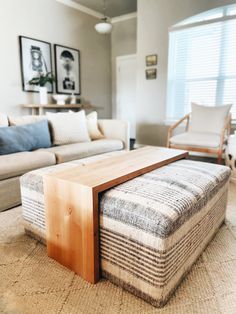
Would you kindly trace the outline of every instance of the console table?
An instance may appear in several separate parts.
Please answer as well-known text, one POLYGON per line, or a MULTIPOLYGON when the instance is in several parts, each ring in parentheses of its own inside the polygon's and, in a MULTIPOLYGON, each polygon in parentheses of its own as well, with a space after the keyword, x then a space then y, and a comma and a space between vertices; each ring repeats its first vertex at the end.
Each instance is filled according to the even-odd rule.
POLYGON ((68 104, 64 105, 50 104, 45 105, 33 104, 24 104, 26 105, 22 105, 21 104, 22 108, 26 108, 31 109, 31 115, 38 115, 36 114, 43 115, 44 113, 44 109, 55 109, 59 110, 70 109, 74 109, 79 110, 82 108, 82 104, 68 104))
POLYGON ((177 160, 187 157, 188 153, 186 151, 148 146, 103 160, 98 161, 88 164, 82 164, 77 166, 72 169, 63 170, 49 174, 44 175, 44 188, 46 219, 46 228, 47 250, 48 256, 52 258, 73 271, 90 283, 96 283, 99 279, 99 221, 98 194, 112 187, 177 160))

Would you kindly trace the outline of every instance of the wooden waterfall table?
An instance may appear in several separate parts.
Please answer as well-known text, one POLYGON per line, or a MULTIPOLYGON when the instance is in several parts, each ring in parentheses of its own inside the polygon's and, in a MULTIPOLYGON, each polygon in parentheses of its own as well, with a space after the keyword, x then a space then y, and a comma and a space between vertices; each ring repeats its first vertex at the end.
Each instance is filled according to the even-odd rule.
POLYGON ((81 164, 72 169, 69 169, 50 174, 44 175, 44 190, 46 209, 46 221, 47 251, 49 256, 76 273, 90 283, 95 283, 99 281, 99 223, 98 200, 98 194, 112 187, 177 160, 184 158, 189 154, 185 151, 147 146, 133 151, 88 164, 81 164))

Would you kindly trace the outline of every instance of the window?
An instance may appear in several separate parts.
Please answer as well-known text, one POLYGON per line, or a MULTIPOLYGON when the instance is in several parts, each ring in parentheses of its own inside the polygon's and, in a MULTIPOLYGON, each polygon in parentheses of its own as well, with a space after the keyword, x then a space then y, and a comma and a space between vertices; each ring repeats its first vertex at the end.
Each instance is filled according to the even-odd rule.
POLYGON ((167 119, 171 120, 179 118, 190 111, 191 102, 212 106, 224 104, 233 104, 232 113, 233 119, 236 119, 236 15, 236 5, 212 10, 184 21, 180 24, 176 25, 170 32, 169 37, 169 59, 168 82, 168 94, 167 119))

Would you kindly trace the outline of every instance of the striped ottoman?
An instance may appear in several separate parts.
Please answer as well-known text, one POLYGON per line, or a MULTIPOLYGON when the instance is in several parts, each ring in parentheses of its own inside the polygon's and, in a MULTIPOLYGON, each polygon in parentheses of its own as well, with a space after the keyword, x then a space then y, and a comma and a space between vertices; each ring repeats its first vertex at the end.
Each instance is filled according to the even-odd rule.
MULTIPOLYGON (((102 194, 100 200, 100 247, 101 267, 103 276, 134 294, 142 298, 157 307, 163 306, 176 288, 178 284, 188 271, 214 235, 224 220, 227 201, 227 191, 230 174, 229 167, 187 160, 181 160, 138 177, 109 190, 102 194)), ((45 241, 45 220, 43 186, 43 174, 52 171, 58 171, 56 166, 30 172, 22 177, 21 182, 23 213, 25 228, 28 233, 45 241)), ((76 165, 69 163, 59 167, 72 167, 76 165)))

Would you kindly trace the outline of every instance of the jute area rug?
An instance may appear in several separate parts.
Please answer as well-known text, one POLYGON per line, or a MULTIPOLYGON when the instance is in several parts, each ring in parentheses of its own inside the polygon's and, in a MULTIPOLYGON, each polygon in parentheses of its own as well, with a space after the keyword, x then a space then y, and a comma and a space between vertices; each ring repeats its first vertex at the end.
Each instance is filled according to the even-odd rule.
POLYGON ((109 313, 113 314, 120 313, 164 313, 181 314, 204 313, 210 314, 214 313, 231 314, 236 314, 236 185, 231 184, 230 189, 226 223, 222 227, 216 236, 194 266, 189 274, 178 288, 175 294, 164 308, 160 309, 155 308, 140 299, 135 297, 116 286, 104 280, 93 286, 85 282, 72 272, 47 257, 45 246, 25 235, 21 218, 21 206, 0 214, 0 313, 19 314, 43 313, 47 314, 56 313, 70 314, 75 313, 109 313))

